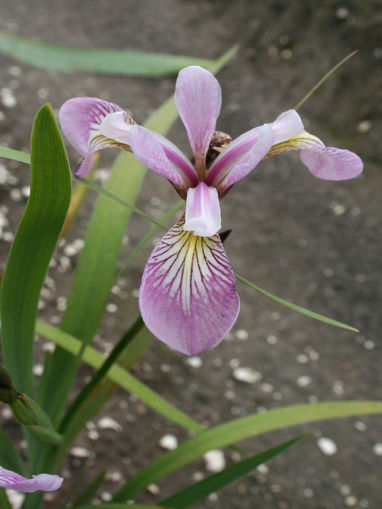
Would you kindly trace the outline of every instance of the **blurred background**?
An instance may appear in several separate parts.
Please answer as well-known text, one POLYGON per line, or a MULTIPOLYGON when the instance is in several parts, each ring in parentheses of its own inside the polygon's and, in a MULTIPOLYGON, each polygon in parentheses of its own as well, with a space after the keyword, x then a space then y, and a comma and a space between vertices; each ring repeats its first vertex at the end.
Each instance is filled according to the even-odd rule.
MULTIPOLYGON (((214 425, 232 418, 284 405, 339 399, 377 399, 382 397, 381 309, 382 285, 381 260, 382 194, 381 114, 382 94, 382 4, 380 0, 303 2, 289 1, 125 0, 104 1, 98 0, 3 0, 0 4, 0 29, 52 43, 87 48, 134 49, 215 59, 238 42, 238 54, 218 76, 223 92, 223 106, 217 128, 235 136, 261 123, 272 121, 282 112, 295 106, 325 73, 352 50, 360 50, 305 103, 299 112, 307 129, 328 144, 356 151, 366 163, 363 177, 342 183, 319 181, 312 176, 293 153, 264 162, 246 180, 237 184, 222 204, 223 228, 233 230, 225 245, 233 266, 241 275, 282 298, 357 327, 361 334, 343 331, 298 315, 238 283, 242 309, 234 329, 217 348, 198 357, 186 358, 155 341, 134 371, 139 378, 205 425, 214 425)), ((313 434, 274 460, 205 502, 199 507, 286 509, 292 508, 331 509, 342 507, 381 508, 382 433, 380 417, 361 418, 303 426, 313 434)), ((33 115, 48 100, 56 111, 69 98, 82 95, 102 97, 130 110, 139 124, 174 91, 175 78, 151 79, 78 73, 72 75, 37 69, 0 55, 0 144, 28 151, 33 115)), ((78 441, 64 465, 64 474, 69 480, 87 462, 94 471, 109 470, 107 489, 99 495, 105 502, 123 481, 170 445, 162 438, 168 434, 181 442, 187 435, 131 396, 118 392, 78 441)), ((58 324, 95 197, 90 191, 72 229, 59 248, 49 273, 52 290, 41 297, 41 316, 58 324)), ((153 242, 131 265, 112 297, 95 346, 105 353, 134 320, 137 314, 137 291, 145 262, 153 246, 153 242)), ((0 269, 4 268, 9 247, 27 199, 29 181, 28 166, 2 159, 0 163, 0 269)), ((146 178, 138 206, 158 218, 178 199, 174 190, 161 178, 151 172, 146 178)), ((142 499, 150 503, 216 468, 216 461, 206 458, 148 490, 142 499)), ((301 430, 291 429, 277 435, 270 434, 246 441, 245 446, 254 453, 295 435, 301 430)), ((126 234, 124 252, 126 256, 151 226, 135 217, 126 234)), ((189 154, 185 132, 179 120, 168 136, 189 154)), ((112 149, 102 156, 96 179, 102 183, 114 154, 112 149)), ((6 411, 0 414, 1 424, 19 438, 19 430, 6 411)), ((69 148, 73 167, 79 157, 69 148)), ((41 374, 41 364, 36 360, 35 375, 41 374)), ((229 463, 234 453, 226 453, 224 460, 229 463)), ((92 372, 84 367, 83 378, 92 372)))

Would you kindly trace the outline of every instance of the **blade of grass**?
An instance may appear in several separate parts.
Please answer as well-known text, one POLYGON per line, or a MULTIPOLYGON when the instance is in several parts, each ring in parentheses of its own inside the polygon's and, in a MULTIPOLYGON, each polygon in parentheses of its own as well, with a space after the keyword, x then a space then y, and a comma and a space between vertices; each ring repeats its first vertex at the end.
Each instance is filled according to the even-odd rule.
POLYGON ((0 157, 3 157, 9 159, 18 161, 26 164, 30 164, 30 154, 25 152, 5 147, 0 147, 0 157))
POLYGON ((112 502, 121 502, 133 499, 146 488, 149 484, 154 483, 198 458, 209 450, 221 448, 254 435, 258 435, 291 426, 299 425, 327 419, 333 419, 361 415, 382 414, 382 402, 376 401, 334 401, 314 404, 300 405, 285 407, 272 410, 259 414, 254 414, 222 424, 201 433, 194 438, 188 440, 179 445, 177 449, 167 452, 152 462, 126 483, 113 497, 112 502))
MULTIPOLYGON (((162 415, 184 428, 195 432, 199 432, 205 430, 202 426, 172 405, 120 366, 114 365, 107 374, 108 378, 124 389, 134 394, 145 403, 162 415)), ((81 342, 72 336, 49 324, 38 320, 36 324, 36 332, 42 336, 52 341, 64 349, 68 351, 70 355, 77 355, 81 348, 81 342)), ((102 355, 89 346, 85 348, 83 355, 83 361, 95 368, 99 370, 105 359, 102 355)))
POLYGON ((0 488, 0 505, 1 509, 12 509, 12 506, 11 506, 7 496, 4 488, 0 488))
POLYGON ((15 471, 22 475, 26 475, 26 471, 24 463, 19 453, 8 436, 3 429, 0 428, 0 465, 5 468, 11 470, 15 471))
POLYGON ((150 77, 159 77, 177 73, 180 69, 189 65, 200 65, 208 68, 213 64, 213 60, 167 54, 125 50, 109 49, 92 49, 71 47, 48 44, 38 40, 0 31, 0 52, 9 57, 32 66, 47 70, 51 70, 68 73, 83 72, 95 74, 111 74, 150 77))
POLYGON ((104 482, 106 475, 107 471, 104 470, 94 478, 91 482, 79 496, 75 499, 70 507, 76 508, 80 505, 90 503, 92 499, 96 494, 98 490, 104 482))
POLYGON ((210 476, 180 491, 160 502, 164 506, 173 509, 187 509, 209 496, 210 494, 218 491, 234 481, 249 473, 255 468, 273 458, 306 436, 301 434, 300 436, 280 444, 263 452, 243 460, 232 465, 220 472, 210 476))
POLYGON ((325 81, 340 67, 347 61, 356 54, 358 53, 358 49, 349 54, 329 70, 312 88, 297 104, 293 109, 298 110, 325 81))
POLYGON ((94 374, 88 383, 84 386, 71 405, 66 413, 64 418, 61 423, 59 429, 60 433, 64 434, 68 428, 75 414, 80 411, 81 407, 89 396, 105 377, 113 365, 117 363, 118 359, 122 353, 135 338, 137 334, 144 326, 143 320, 140 316, 117 343, 112 350, 101 366, 94 374))
POLYGON ((307 316, 316 320, 321 321, 330 325, 349 330, 355 332, 359 332, 359 330, 353 327, 322 315, 311 311, 307 309, 294 304, 271 293, 263 289, 239 275, 235 274, 237 279, 261 294, 266 296, 279 303, 291 309, 307 316))
POLYGON ((2 342, 4 360, 13 382, 18 391, 33 395, 34 391, 32 370, 33 360, 34 327, 36 318, 39 295, 49 263, 60 234, 70 202, 71 182, 69 165, 61 136, 50 106, 45 104, 37 113, 34 123, 31 142, 31 183, 30 196, 11 248, 1 286, 2 297, 1 304, 2 342))

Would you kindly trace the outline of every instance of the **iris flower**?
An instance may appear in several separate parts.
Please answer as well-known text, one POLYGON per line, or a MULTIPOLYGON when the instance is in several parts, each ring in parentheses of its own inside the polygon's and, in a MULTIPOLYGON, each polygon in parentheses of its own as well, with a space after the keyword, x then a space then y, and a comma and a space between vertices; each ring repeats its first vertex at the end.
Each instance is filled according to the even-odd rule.
POLYGON ((10 470, 8 470, 0 466, 0 488, 11 489, 19 492, 30 493, 38 491, 54 491, 60 488, 64 479, 58 475, 43 474, 35 475, 30 479, 24 477, 10 470))
POLYGON ((193 163, 170 141, 159 134, 136 124, 132 118, 117 105, 95 98, 74 98, 66 102, 60 109, 59 120, 64 133, 73 146, 82 154, 83 158, 76 171, 77 177, 85 177, 92 168, 94 152, 109 146, 116 146, 132 152, 136 158, 150 169, 166 178, 186 202, 185 214, 164 236, 154 249, 145 267, 139 294, 139 305, 144 322, 154 335, 171 347, 186 354, 193 355, 209 349, 218 344, 233 326, 239 313, 240 301, 235 289, 236 279, 218 233, 221 227, 220 201, 235 183, 244 178, 264 159, 291 150, 299 150, 301 160, 315 177, 327 180, 344 180, 354 178, 362 172, 363 164, 357 155, 349 151, 325 146, 321 140, 305 131, 301 118, 295 110, 285 111, 272 122, 249 130, 228 144, 211 164, 207 165, 207 156, 221 106, 221 87, 211 72, 197 66, 190 66, 180 71, 176 82, 175 103, 186 130, 193 154, 193 163))

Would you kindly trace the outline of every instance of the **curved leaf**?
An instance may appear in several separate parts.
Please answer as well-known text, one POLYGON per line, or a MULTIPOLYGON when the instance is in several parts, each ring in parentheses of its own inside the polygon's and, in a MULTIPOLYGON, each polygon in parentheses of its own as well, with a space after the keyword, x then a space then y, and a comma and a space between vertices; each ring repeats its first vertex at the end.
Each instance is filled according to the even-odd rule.
POLYGON ((1 321, 3 354, 6 366, 18 391, 32 394, 34 389, 32 372, 34 331, 39 295, 49 263, 60 234, 70 202, 71 186, 70 170, 63 142, 50 106, 45 104, 37 113, 33 128, 31 144, 31 183, 30 196, 11 248, 2 283, 1 321))
POLYGON ((140 493, 151 483, 155 482, 198 458, 208 451, 214 449, 221 448, 254 435, 259 435, 270 431, 300 424, 304 424, 326 419, 333 419, 361 415, 382 413, 382 402, 372 401, 339 401, 313 404, 290 406, 244 417, 222 424, 201 433, 195 437, 184 442, 175 450, 167 452, 151 463, 125 484, 113 497, 113 501, 118 502, 134 499, 140 493))
POLYGON ((0 31, 0 52, 9 57, 30 65, 47 70, 53 70, 67 73, 82 72, 88 72, 94 74, 111 74, 137 76, 156 77, 174 74, 184 67, 191 65, 199 65, 209 68, 215 61, 205 59, 165 54, 138 51, 107 49, 91 49, 61 46, 48 44, 38 40, 0 31))

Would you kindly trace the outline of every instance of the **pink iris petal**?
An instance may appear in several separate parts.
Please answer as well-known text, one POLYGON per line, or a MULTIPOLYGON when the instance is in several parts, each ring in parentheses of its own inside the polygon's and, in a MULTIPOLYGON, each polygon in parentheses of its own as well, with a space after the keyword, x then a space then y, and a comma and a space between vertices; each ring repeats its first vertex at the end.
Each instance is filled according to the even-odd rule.
POLYGON ((357 177, 363 171, 363 164, 361 159, 355 154, 350 151, 331 147, 325 147, 310 150, 306 149, 300 150, 301 161, 305 164, 313 175, 321 179, 334 181, 347 180, 357 177))
POLYGON ((143 164, 152 170, 168 179, 176 188, 179 191, 185 195, 188 187, 192 185, 196 185, 198 181, 196 174, 191 164, 180 150, 172 143, 164 137, 150 130, 140 126, 134 125, 130 132, 130 146, 136 158, 143 164))
POLYGON ((208 174, 206 184, 218 187, 220 194, 224 194, 233 184, 242 179, 252 171, 268 152, 272 145, 273 141, 273 131, 271 124, 264 124, 263 126, 255 128, 243 134, 227 146, 214 162, 211 167, 208 174))
POLYGON ((205 162, 206 156, 212 136, 215 131, 216 121, 219 115, 221 106, 221 89, 219 83, 210 72, 198 66, 190 66, 181 70, 176 81, 175 99, 175 103, 181 118, 186 128, 190 144, 192 148, 195 159, 197 171, 201 177, 205 169, 205 162))
POLYGON ((33 476, 30 480, 12 471, 0 467, 0 487, 26 493, 31 493, 37 491, 54 491, 60 488, 63 482, 63 478, 57 475, 41 474, 33 476))
POLYGON ((193 231, 195 235, 208 237, 216 234, 221 229, 221 214, 218 194, 216 188, 207 186, 204 182, 200 182, 196 188, 190 188, 187 193, 186 209, 184 230, 189 231, 193 231))
POLYGON ((129 133, 133 125, 130 118, 125 111, 117 111, 106 116, 100 125, 99 128, 100 133, 107 138, 114 140, 123 144, 130 145, 129 138, 129 133))
POLYGON ((154 335, 171 347, 185 354, 192 355, 208 350, 218 344, 234 325, 240 308, 240 301, 235 289, 236 280, 230 264, 218 235, 207 237, 196 236, 184 230, 184 218, 181 218, 175 226, 165 234, 150 256, 145 268, 139 293, 139 305, 144 322, 154 335))
POLYGON ((298 135, 304 132, 304 127, 301 118, 295 110, 289 110, 279 115, 273 123, 272 121, 272 126, 274 134, 273 144, 276 144, 298 135))
POLYGON ((89 97, 81 97, 67 100, 60 109, 59 114, 59 121, 64 134, 68 140, 81 154, 84 158, 75 172, 78 177, 84 177, 90 172, 93 161, 92 155, 98 150, 114 145, 113 141, 100 134, 100 127, 109 114, 117 112, 123 112, 128 123, 133 123, 132 119, 118 106, 112 103, 97 98, 89 97))

